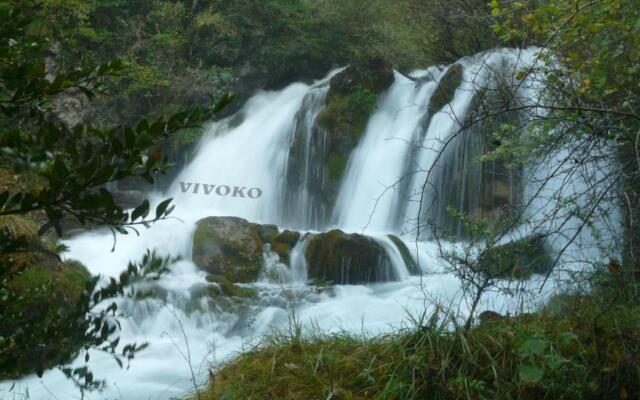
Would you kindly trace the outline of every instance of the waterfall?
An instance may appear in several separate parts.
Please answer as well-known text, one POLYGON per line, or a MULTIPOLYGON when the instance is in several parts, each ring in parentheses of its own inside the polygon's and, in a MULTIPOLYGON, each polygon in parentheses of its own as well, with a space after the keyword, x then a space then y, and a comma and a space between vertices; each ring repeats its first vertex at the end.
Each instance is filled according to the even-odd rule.
MULTIPOLYGON (((421 139, 421 122, 431 95, 437 87, 436 82, 417 83, 396 72, 394 84, 382 98, 367 125, 363 140, 350 157, 346 175, 341 186, 334 213, 334 219, 338 226, 357 231, 365 229, 372 231, 392 231, 399 225, 399 221, 392 218, 394 209, 403 194, 399 189, 403 179, 411 179, 405 175, 404 162, 412 148, 421 139)), ((414 74, 418 78, 439 74, 436 67, 432 69, 414 74)))
MULTIPOLYGON (((481 124, 463 135, 459 131, 475 114, 495 100, 498 86, 493 73, 508 68, 511 72, 531 63, 538 49, 520 51, 504 49, 465 58, 449 66, 436 66, 407 75, 395 73, 395 82, 379 97, 360 140, 350 155, 334 204, 318 200, 325 186, 328 163, 327 134, 315 122, 326 102, 331 79, 339 70, 310 85, 297 83, 278 91, 256 93, 236 116, 210 124, 194 155, 165 193, 147 193, 153 205, 170 196, 175 201, 174 219, 159 222, 138 235, 119 236, 113 253, 112 235, 105 231, 86 232, 65 242, 71 250, 64 257, 81 260, 93 273, 117 277, 129 260, 137 260, 147 248, 183 258, 155 286, 158 296, 140 301, 122 300, 120 308, 132 315, 124 320, 120 343, 149 341, 152 345, 133 360, 130 370, 120 370, 108 355, 92 354, 90 366, 112 383, 105 393, 87 393, 86 398, 167 399, 192 389, 190 367, 202 383, 218 365, 274 329, 286 329, 292 312, 305 327, 315 326, 327 331, 382 333, 406 323, 407 314, 430 312, 425 297, 451 303, 461 301, 461 281, 444 267, 437 246, 418 224, 429 221, 461 239, 465 236, 459 221, 448 214, 449 205, 464 213, 498 213, 503 206, 522 207, 537 189, 526 180, 545 171, 506 172, 500 164, 476 163, 475 158, 492 145, 483 132, 490 128, 481 124), (268 246, 264 252, 265 268, 275 268, 278 280, 263 273, 258 282, 243 285, 256 289, 258 296, 236 302, 206 297, 211 285, 191 259, 191 245, 197 220, 211 216, 238 216, 253 222, 303 230, 286 266, 268 246), (305 255, 311 239, 337 227, 345 233, 364 235, 386 255, 379 258, 385 282, 325 286, 309 285, 309 263, 305 255), (193 365, 189 366, 185 360, 187 341, 193 365), (247 196, 249 189, 254 189, 262 195, 247 196), (227 193, 237 189, 241 195, 227 193)), ((71 383, 57 370, 48 370, 41 381, 33 375, 18 381, 16 390, 28 388, 31 399, 49 398, 49 389, 62 399, 78 394, 71 383)), ((502 312, 513 311, 517 306, 507 294, 487 294, 479 306, 502 312)), ((515 97, 530 98, 537 95, 529 83, 524 82, 515 97)), ((531 205, 528 216, 542 214, 548 206, 541 202, 531 205)), ((562 176, 548 187, 550 198, 561 188, 562 176)), ((75 366, 85 365, 82 356, 73 362, 75 366)), ((0 390, 11 386, 0 382, 0 390)))
POLYGON ((333 73, 305 96, 301 109, 296 114, 294 131, 291 138, 285 176, 284 195, 286 207, 282 207, 281 221, 287 225, 302 228, 318 228, 326 225, 328 211, 322 202, 317 201, 316 196, 318 189, 323 187, 326 181, 325 168, 328 156, 327 152, 326 135, 315 123, 316 118, 324 106, 329 87, 328 82, 333 73))
POLYGON ((287 161, 290 137, 295 126, 295 117, 310 89, 307 85, 294 84, 279 92, 267 92, 259 93, 246 103, 242 112, 248 116, 235 127, 225 126, 228 121, 217 123, 210 127, 198 148, 195 157, 187 167, 181 172, 172 185, 168 194, 175 199, 181 210, 181 216, 189 215, 191 220, 210 215, 234 215, 258 222, 272 222, 277 218, 282 198, 282 179, 287 161), (259 188, 263 193, 259 200, 246 198, 205 194, 203 187, 196 194, 191 190, 183 191, 180 182, 220 185, 243 188, 259 188))

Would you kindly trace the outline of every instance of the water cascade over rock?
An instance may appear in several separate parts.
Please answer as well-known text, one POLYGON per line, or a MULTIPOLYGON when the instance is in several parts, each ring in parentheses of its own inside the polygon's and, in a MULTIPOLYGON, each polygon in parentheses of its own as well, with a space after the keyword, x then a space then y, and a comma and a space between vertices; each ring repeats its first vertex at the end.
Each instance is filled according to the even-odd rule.
MULTIPOLYGON (((112 382, 105 393, 88 393, 85 398, 168 399, 192 388, 191 370, 199 381, 205 381, 211 368, 274 329, 287 329, 292 314, 303 327, 317 326, 323 330, 380 333, 404 324, 408 313, 417 315, 429 307, 426 298, 464 305, 460 280, 447 269, 427 223, 457 240, 466 237, 459 218, 450 214, 450 209, 496 221, 518 210, 527 212, 527 201, 537 189, 527 177, 542 173, 477 159, 488 149, 498 145, 491 134, 496 124, 527 118, 517 113, 475 124, 462 135, 459 130, 472 122, 476 114, 537 96, 534 82, 518 82, 516 91, 504 91, 502 71, 515 71, 531 63, 537 51, 501 49, 465 58, 449 66, 436 66, 407 75, 392 71, 388 64, 377 60, 335 71, 312 85, 297 83, 276 92, 258 92, 236 116, 210 124, 194 155, 165 192, 147 192, 153 205, 171 196, 175 203, 174 219, 160 222, 136 236, 118 237, 115 252, 110 231, 89 231, 64 242, 71 248, 67 256, 78 259, 93 272, 117 277, 129 260, 138 259, 147 248, 182 258, 154 286, 155 295, 142 299, 123 299, 118 308, 131 315, 122 322, 121 343, 149 341, 152 345, 133 361, 131 370, 120 370, 107 355, 91 355, 112 382), (196 183, 260 189, 261 196, 252 197, 181 189, 181 183, 196 183), (193 366, 185 363, 186 349, 193 366)), ((516 277, 537 279, 562 238, 533 235, 529 226, 518 226, 513 236, 504 238, 504 246, 520 237, 536 238, 532 246, 513 244, 518 250, 517 266, 503 260, 500 252, 485 255, 486 263, 503 263, 507 280, 516 277)), ((49 398, 48 388, 54 388, 59 399, 78 393, 57 369, 45 372, 45 388, 34 375, 18 382, 18 389, 28 387, 32 399, 49 398)), ((491 293, 482 298, 479 310, 490 308, 505 314, 517 306, 508 294, 491 293)), ((535 203, 531 216, 546 205, 535 203)))

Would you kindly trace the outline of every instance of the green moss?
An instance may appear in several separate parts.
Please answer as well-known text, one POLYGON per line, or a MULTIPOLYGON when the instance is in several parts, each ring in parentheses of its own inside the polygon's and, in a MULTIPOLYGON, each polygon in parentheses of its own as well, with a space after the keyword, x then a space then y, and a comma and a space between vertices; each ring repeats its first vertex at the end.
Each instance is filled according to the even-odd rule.
POLYGON ((330 154, 336 153, 347 154, 355 147, 364 131, 367 122, 377 103, 377 95, 389 87, 394 81, 393 71, 390 64, 380 58, 375 58, 355 63, 333 77, 330 82, 330 88, 327 97, 327 104, 318 116, 316 122, 321 127, 328 133, 329 147, 330 154))
POLYGON ((328 174, 329 178, 333 181, 340 181, 345 170, 348 160, 348 155, 342 154, 338 154, 334 153, 330 155, 328 165, 328 174))
MULTIPOLYGON (((369 90, 360 88, 348 94, 337 94, 331 98, 326 106, 317 117, 316 123, 327 133, 328 145, 328 161, 325 167, 328 179, 322 191, 322 196, 330 205, 337 192, 351 151, 356 148, 365 130, 366 124, 376 104, 377 98, 375 94, 369 90)), ((315 155, 320 156, 321 152, 315 155)))
POLYGON ((3 249, 0 253, 0 267, 3 271, 3 283, 0 287, 0 339, 0 378, 14 378, 41 368, 54 366, 66 362, 73 357, 82 345, 82 338, 85 331, 84 323, 86 299, 83 292, 92 278, 86 268, 76 261, 62 261, 57 253, 57 245, 51 236, 42 238, 38 235, 39 224, 29 215, 0 217, 0 238, 3 249))
POLYGON ((235 297, 241 297, 245 298, 258 296, 256 289, 243 287, 236 285, 230 281, 224 276, 220 275, 209 275, 206 277, 207 281, 212 282, 218 284, 224 295, 235 297))
POLYGON ((337 94, 330 99, 325 107, 317 117, 317 124, 329 132, 330 141, 329 148, 331 152, 339 151, 345 153, 356 146, 365 129, 368 120, 375 107, 377 100, 377 95, 368 89, 359 88, 352 92, 347 94, 337 94))
POLYGON ((77 262, 61 262, 55 254, 43 250, 5 254, 0 258, 0 262, 13 268, 13 274, 2 292, 8 302, 0 308, 0 337, 9 338, 0 344, 0 351, 3 355, 0 365, 0 377, 16 377, 42 367, 50 367, 69 361, 82 346, 82 336, 85 330, 84 324, 84 291, 91 278, 87 270, 77 262))
POLYGON ((256 280, 262 266, 262 237, 266 228, 267 231, 273 230, 260 225, 251 223, 240 218, 230 217, 210 217, 199 221, 193 240, 193 258, 196 265, 210 273, 225 276, 232 282, 251 282, 256 280))
POLYGON ((92 276, 83 264, 75 260, 70 260, 65 263, 65 267, 61 272, 57 281, 57 285, 61 291, 64 291, 65 295, 70 299, 78 299, 85 289, 86 285, 90 280, 92 276))
POLYGON ((290 258, 290 254, 293 248, 300 238, 300 233, 296 231, 286 230, 280 233, 279 234, 276 229, 275 234, 267 236, 266 241, 271 245, 271 249, 279 255, 280 261, 286 264, 289 264, 290 258))
POLYGON ((37 223, 33 220, 25 216, 8 215, 0 217, 0 229, 10 238, 14 240, 21 236, 37 237, 38 229, 37 223))
POLYGON ((280 258, 281 261, 287 264, 288 264, 289 260, 290 253, 292 248, 288 245, 284 243, 280 243, 276 242, 272 244, 272 250, 278 254, 280 258))

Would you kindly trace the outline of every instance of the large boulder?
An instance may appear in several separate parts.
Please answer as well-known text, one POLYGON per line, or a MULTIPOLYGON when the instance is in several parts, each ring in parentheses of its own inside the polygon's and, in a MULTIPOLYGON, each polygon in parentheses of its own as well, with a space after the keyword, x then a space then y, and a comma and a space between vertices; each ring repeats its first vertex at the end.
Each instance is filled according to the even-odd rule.
POLYGON ((146 196, 142 190, 137 190, 133 189, 131 190, 115 190, 111 191, 112 196, 115 203, 121 207, 126 208, 134 208, 140 205, 145 200, 146 196))
POLYGON ((534 234, 512 242, 490 248, 485 251, 478 257, 476 266, 479 271, 492 278, 515 279, 525 279, 530 277, 533 273, 543 274, 548 273, 553 266, 553 261, 543 235, 534 234))
POLYGON ((388 88, 394 81, 393 66, 387 61, 378 57, 367 59, 354 63, 341 72, 337 74, 331 79, 330 84, 329 99, 335 96, 348 94, 363 88, 368 89, 375 93, 381 92, 388 88))
POLYGON ((391 262, 383 247, 372 238, 358 234, 347 234, 340 230, 334 230, 314 235, 310 238, 305 250, 305 255, 308 265, 308 275, 310 279, 331 282, 335 284, 357 284, 375 282, 383 282, 396 279, 391 262))
POLYGON ((200 268, 214 275, 223 275, 232 283, 256 281, 262 265, 263 242, 271 236, 276 236, 278 232, 275 226, 255 224, 241 218, 233 217, 209 217, 199 220, 193 240, 193 261, 200 268))

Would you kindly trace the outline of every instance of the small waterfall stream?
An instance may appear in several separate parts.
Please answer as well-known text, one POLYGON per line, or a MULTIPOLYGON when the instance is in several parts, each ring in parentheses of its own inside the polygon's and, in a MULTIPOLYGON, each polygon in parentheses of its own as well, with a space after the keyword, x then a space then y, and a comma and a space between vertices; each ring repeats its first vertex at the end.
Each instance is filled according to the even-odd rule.
MULTIPOLYGON (((296 83, 278 92, 258 92, 241 110, 242 120, 232 127, 227 120, 213 123, 199 145, 195 157, 180 173, 167 193, 148 193, 152 204, 173 196, 176 205, 175 218, 163 221, 136 236, 118 237, 115 253, 110 252, 113 243, 110 233, 102 231, 87 232, 65 242, 71 249, 66 256, 83 262, 93 273, 116 277, 129 260, 138 259, 147 248, 183 258, 155 285, 158 297, 140 301, 122 300, 121 308, 131 315, 123 323, 121 343, 149 341, 152 345, 133 360, 130 370, 119 369, 108 355, 92 354, 91 369, 111 382, 105 393, 89 393, 85 398, 164 399, 182 395, 191 389, 190 368, 185 356, 188 341, 190 365, 201 382, 207 381, 208 371, 274 329, 286 329, 292 312, 305 327, 316 326, 328 332, 345 330, 357 334, 386 332, 407 322, 407 313, 418 314, 424 310, 426 296, 448 303, 460 300, 461 284, 438 259, 437 246, 424 234, 416 244, 416 217, 445 221, 446 205, 455 203, 470 211, 480 208, 481 178, 470 161, 471 155, 447 150, 444 160, 435 161, 444 144, 461 128, 473 108, 480 89, 491 86, 490 68, 507 63, 513 70, 532 61, 536 49, 524 51, 498 50, 458 61, 463 71, 461 82, 453 89, 451 101, 434 110, 432 99, 450 68, 434 67, 411 74, 409 78, 396 72, 394 84, 380 95, 375 110, 369 119, 362 140, 350 156, 335 204, 330 208, 316 205, 312 188, 325 180, 322 165, 326 165, 325 134, 315 124, 315 119, 324 106, 331 75, 311 85, 296 83), (191 262, 191 247, 196 221, 207 216, 238 216, 253 222, 307 230, 292 250, 290 266, 278 265, 278 258, 265 254, 266 265, 277 269, 279 278, 266 274, 252 286, 258 291, 259 297, 235 303, 203 301, 207 275, 191 262), (307 284, 307 262, 303 253, 311 237, 332 228, 370 235, 386 252, 393 281, 361 285, 337 285, 320 290, 307 284), (222 196, 204 193, 204 185, 225 185, 261 189, 260 198, 222 196), (411 275, 407 260, 387 234, 397 234, 425 275, 411 275), (422 190, 428 169, 434 168, 433 184, 441 193, 422 190), (450 173, 458 168, 465 170, 462 181, 456 182, 450 173), (291 163, 290 151, 298 151, 303 162, 291 163), (179 182, 192 184, 187 190, 179 182)), ((49 398, 52 391, 58 399, 77 397, 77 392, 58 370, 49 370, 42 380, 30 375, 17 383, 18 390, 27 388, 32 399, 49 398)), ((487 295, 480 306, 503 312, 517 308, 506 295, 487 295)), ((459 139, 452 147, 484 146, 459 139)), ((533 90, 525 84, 522 90, 533 90)))

